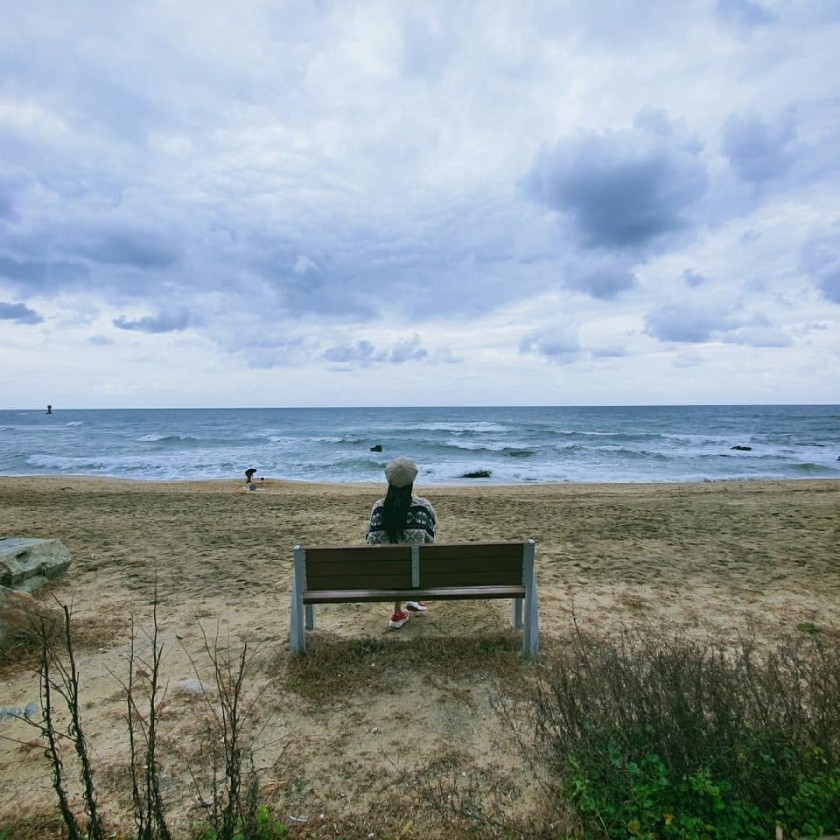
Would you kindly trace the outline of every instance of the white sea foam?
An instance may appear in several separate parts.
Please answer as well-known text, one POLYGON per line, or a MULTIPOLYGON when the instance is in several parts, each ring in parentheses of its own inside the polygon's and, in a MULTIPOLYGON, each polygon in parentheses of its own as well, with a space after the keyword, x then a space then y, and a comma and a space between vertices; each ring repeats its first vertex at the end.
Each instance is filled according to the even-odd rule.
POLYGON ((437 422, 423 423, 405 427, 404 431, 408 432, 415 431, 425 431, 457 433, 502 433, 510 431, 510 427, 498 423, 483 421, 464 421, 460 422, 437 422))
POLYGON ((137 442, 151 442, 174 441, 196 441, 200 439, 192 435, 178 434, 146 434, 137 438, 137 442))
POLYGON ((381 481, 384 464, 396 454, 406 454, 418 460, 418 484, 463 483, 465 472, 490 471, 489 483, 695 481, 740 478, 840 478, 840 409, 831 406, 775 407, 566 408, 205 410, 183 411, 63 411, 60 424, 38 412, 0 412, 0 475, 75 473, 159 480, 242 477, 245 468, 254 467, 260 476, 315 481, 381 481), (371 453, 373 444, 382 445, 382 452, 371 453))

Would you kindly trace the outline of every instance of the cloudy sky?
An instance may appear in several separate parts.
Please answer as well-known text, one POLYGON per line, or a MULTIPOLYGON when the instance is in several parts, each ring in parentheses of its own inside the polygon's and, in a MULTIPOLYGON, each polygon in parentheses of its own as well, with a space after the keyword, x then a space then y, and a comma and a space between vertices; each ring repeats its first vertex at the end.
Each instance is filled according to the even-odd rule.
POLYGON ((69 407, 746 403, 840 403, 840 6, 837 0, 381 0, 178 0, 0 1, 0 371, 0 408, 69 407))

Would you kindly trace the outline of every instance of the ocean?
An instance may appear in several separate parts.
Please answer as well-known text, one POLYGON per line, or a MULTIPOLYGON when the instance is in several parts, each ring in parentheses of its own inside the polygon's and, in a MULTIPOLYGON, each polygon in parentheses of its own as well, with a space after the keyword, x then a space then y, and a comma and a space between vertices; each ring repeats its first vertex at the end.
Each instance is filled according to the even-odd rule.
POLYGON ((385 462, 399 453, 415 458, 420 468, 418 485, 448 484, 582 482, 688 482, 751 479, 840 478, 840 406, 535 407, 61 410, 0 410, 0 474, 10 476, 37 475, 82 475, 148 480, 244 479, 244 470, 254 468, 258 478, 347 483, 382 481, 385 462))

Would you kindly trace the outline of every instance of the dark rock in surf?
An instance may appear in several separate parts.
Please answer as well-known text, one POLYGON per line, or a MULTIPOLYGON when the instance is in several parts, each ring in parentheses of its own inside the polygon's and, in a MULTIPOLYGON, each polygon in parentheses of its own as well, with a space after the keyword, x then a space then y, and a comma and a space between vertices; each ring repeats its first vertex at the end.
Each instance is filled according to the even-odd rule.
POLYGON ((731 447, 730 446, 731 450, 740 451, 752 451, 752 447, 748 446, 740 445, 735 445, 731 447))
POLYGON ((477 470, 479 471, 467 472, 460 477, 469 479, 482 478, 489 478, 491 475, 491 471, 487 470, 477 470))
POLYGON ((383 448, 381 444, 373 445, 370 449, 371 452, 382 452, 383 448))
POLYGON ((531 457, 535 454, 534 451, 527 449, 507 449, 503 450, 505 456, 516 458, 520 458, 531 457))

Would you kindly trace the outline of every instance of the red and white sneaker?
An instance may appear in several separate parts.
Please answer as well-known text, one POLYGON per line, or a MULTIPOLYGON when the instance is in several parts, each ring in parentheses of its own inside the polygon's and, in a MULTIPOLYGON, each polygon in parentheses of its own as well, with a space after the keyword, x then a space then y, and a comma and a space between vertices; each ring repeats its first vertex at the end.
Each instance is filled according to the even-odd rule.
POLYGON ((425 602, 421 601, 406 601, 406 607, 409 611, 418 612, 425 612, 428 608, 425 602))
POLYGON ((410 615, 406 609, 404 609, 399 613, 395 613, 391 615, 389 622, 389 627, 395 629, 400 628, 408 622, 410 615))

